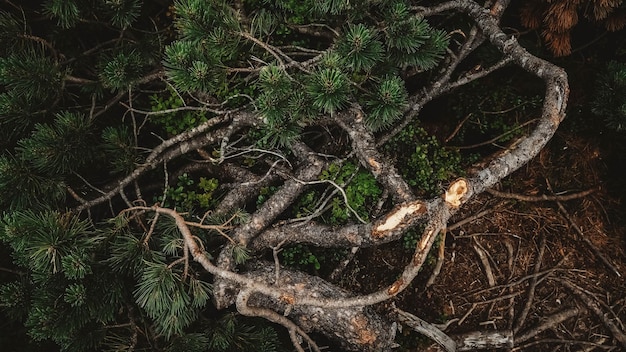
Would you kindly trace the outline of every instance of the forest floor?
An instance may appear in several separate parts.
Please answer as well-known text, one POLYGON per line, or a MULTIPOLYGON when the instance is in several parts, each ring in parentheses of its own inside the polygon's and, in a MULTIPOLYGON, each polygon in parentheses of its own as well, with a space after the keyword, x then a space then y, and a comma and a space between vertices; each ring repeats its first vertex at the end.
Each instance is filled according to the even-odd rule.
MULTIPOLYGON (((432 323, 448 324, 445 332, 452 335, 472 331, 513 331, 515 351, 593 351, 620 350, 626 340, 621 336, 626 318, 626 264, 624 260, 624 211, 615 188, 620 181, 612 169, 616 156, 610 145, 597 138, 593 140, 569 132, 558 132, 548 146, 529 164, 509 177, 501 186, 498 194, 483 193, 453 218, 445 235, 445 247, 433 250, 428 264, 413 285, 397 297, 395 305, 432 323), (441 269, 437 277, 433 275, 439 250, 441 269)), ((391 283, 395 274, 399 274, 412 255, 412 251, 404 248, 402 241, 384 246, 361 251, 343 274, 342 284, 360 292, 372 292, 391 283)), ((424 351, 426 344, 424 338, 405 332, 407 336, 401 338, 403 351, 424 351)))

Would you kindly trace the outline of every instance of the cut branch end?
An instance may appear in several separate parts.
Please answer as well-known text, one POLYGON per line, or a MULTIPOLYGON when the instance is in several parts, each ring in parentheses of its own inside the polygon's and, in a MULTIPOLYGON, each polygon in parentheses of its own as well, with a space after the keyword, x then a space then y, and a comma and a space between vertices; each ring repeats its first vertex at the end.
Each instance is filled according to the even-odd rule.
POLYGON ((445 193, 444 198, 445 202, 453 207, 458 208, 462 203, 465 199, 469 191, 469 185, 466 179, 458 179, 451 184, 448 189, 445 193))

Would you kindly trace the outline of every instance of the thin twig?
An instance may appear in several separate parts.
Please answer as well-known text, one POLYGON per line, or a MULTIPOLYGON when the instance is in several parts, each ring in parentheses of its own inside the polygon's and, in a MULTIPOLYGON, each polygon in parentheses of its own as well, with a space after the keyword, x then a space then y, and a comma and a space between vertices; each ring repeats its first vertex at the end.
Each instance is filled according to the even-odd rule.
POLYGON ((523 128, 532 123, 536 122, 539 119, 532 119, 516 127, 497 136, 483 142, 465 146, 451 146, 449 147, 461 150, 466 149, 472 149, 491 144, 513 133, 518 130, 523 128))
POLYGON ((590 189, 583 191, 575 193, 564 195, 548 195, 532 196, 513 193, 502 192, 494 189, 489 189, 485 191, 494 196, 501 198, 514 199, 522 201, 530 202, 553 201, 567 201, 582 198, 587 196, 599 190, 601 186, 597 186, 590 189))
MULTIPOLYGON (((537 285, 538 279, 537 275, 531 279, 530 285, 528 291, 528 296, 525 304, 523 309, 520 314, 516 324, 513 330, 514 334, 517 334, 523 325, 528 314, 533 304, 535 291, 537 285)), ((543 261, 543 257, 545 253, 546 245, 546 236, 542 234, 540 248, 533 271, 534 275, 539 272, 543 261)))
POLYGON ((451 231, 456 229, 464 225, 484 216, 497 210, 498 206, 494 206, 485 210, 468 217, 453 224, 447 227, 447 231, 451 231))
POLYGON ((486 251, 474 237, 473 248, 479 257, 484 269, 485 275, 486 275, 489 287, 495 287, 495 280, 492 269, 486 254, 486 251))
MULTIPOLYGON (((591 249, 597 258, 608 268, 619 277, 622 276, 619 270, 611 263, 609 259, 605 257, 602 253, 585 235, 579 226, 563 205, 560 201, 556 200, 556 203, 563 216, 568 220, 578 235, 580 239, 584 241, 591 249)), ((552 189, 550 182, 546 179, 547 186, 549 191, 554 193, 552 189)))
POLYGON ((541 350, 534 348, 531 349, 529 348, 540 344, 549 344, 547 343, 556 344, 581 345, 584 346, 591 346, 608 350, 614 349, 614 346, 608 346, 588 341, 573 340, 551 339, 542 339, 538 340, 522 345, 520 345, 510 350, 510 352, 514 352, 528 350, 541 350))
POLYGON ((600 304, 593 297, 586 293, 581 288, 569 281, 565 280, 561 280, 560 282, 582 301, 602 322, 611 332, 614 338, 619 341, 623 348, 626 348, 626 336, 622 330, 609 318, 607 316, 600 306, 600 304))
POLYGON ((449 136, 444 139, 444 143, 448 143, 449 141, 453 139, 460 130, 466 121, 467 122, 472 115, 472 113, 470 113, 459 122, 453 131, 449 136))
POLYGON ((326 183, 330 184, 336 188, 342 195, 344 202, 346 206, 361 223, 367 224, 368 222, 361 218, 356 211, 350 206, 347 195, 343 188, 333 181, 331 180, 308 181, 300 180, 294 177, 290 177, 295 181, 302 184, 306 185, 310 185, 326 183))
POLYGON ((87 186, 95 191, 100 193, 104 195, 105 193, 105 192, 98 188, 94 186, 90 183, 83 177, 79 174, 75 172, 73 172, 75 176, 76 176, 84 182, 87 186))
POLYGON ((540 324, 527 331, 523 334, 519 336, 516 336, 515 341, 518 343, 522 343, 536 336, 542 332, 552 328, 565 321, 566 320, 578 315, 580 312, 580 308, 574 307, 553 314, 547 317, 543 317, 540 324))
POLYGON ((287 240, 288 239, 284 239, 277 245, 273 247, 271 247, 275 266, 275 282, 277 283, 279 282, 280 272, 280 262, 278 256, 278 255, 282 250, 282 246, 287 240))
POLYGON ((445 254, 446 230, 441 232, 441 240, 438 251, 438 255, 436 264, 425 286, 427 288, 431 286, 435 281, 437 277, 440 273, 445 259, 445 254))

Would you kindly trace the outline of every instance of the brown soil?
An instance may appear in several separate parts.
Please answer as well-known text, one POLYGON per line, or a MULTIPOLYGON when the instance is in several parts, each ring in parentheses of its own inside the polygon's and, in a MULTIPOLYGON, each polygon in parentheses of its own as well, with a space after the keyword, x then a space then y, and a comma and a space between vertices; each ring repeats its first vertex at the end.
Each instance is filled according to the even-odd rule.
MULTIPOLYGON (((620 204, 605 184, 608 177, 603 152, 596 144, 561 131, 534 161, 508 178, 499 191, 530 196, 553 195, 566 196, 597 187, 590 195, 560 202, 565 212, 560 209, 557 201, 523 201, 484 194, 478 197, 453 218, 446 238, 443 268, 431 286, 426 287, 436 260, 437 251, 433 249, 431 262, 409 289, 399 295, 396 306, 433 323, 451 322, 445 332, 452 335, 472 331, 514 331, 515 351, 561 351, 622 350, 623 342, 607 326, 612 323, 622 332, 626 318, 626 267, 624 259, 624 229, 614 215, 619 213, 620 204), (554 320, 554 313, 570 311, 576 306, 580 311, 561 322, 554 320), (474 217, 483 211, 487 213, 461 226, 455 226, 455 222, 474 217), (594 304, 601 309, 603 316, 599 317, 591 308, 594 304), (539 253, 543 250, 543 258, 539 259, 539 253), (479 252, 483 253, 484 260, 480 259, 479 252), (492 276, 492 283, 488 277, 488 271, 492 276), (529 313, 522 317, 525 308, 529 313)), ((343 284, 362 292, 371 292, 390 284, 412 255, 400 242, 362 251, 347 269, 343 284)), ((410 333, 400 351, 422 351, 431 343, 410 333)))

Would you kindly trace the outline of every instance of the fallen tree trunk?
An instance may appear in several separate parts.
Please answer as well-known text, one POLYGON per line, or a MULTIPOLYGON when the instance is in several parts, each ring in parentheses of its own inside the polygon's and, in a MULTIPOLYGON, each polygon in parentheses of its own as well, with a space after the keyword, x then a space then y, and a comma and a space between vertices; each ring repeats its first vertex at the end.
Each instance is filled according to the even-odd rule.
MULTIPOLYGON (((388 351, 395 345, 394 341, 397 323, 389 321, 370 307, 323 308, 305 305, 290 305, 290 296, 286 295, 280 301, 261 294, 253 293, 247 301, 248 306, 269 309, 290 319, 306 332, 314 332, 322 334, 330 339, 339 343, 345 351, 388 351)), ((306 292, 313 297, 328 298, 344 298, 350 296, 350 292, 332 284, 318 277, 308 275, 302 272, 289 270, 281 267, 278 273, 278 281, 276 281, 276 268, 273 263, 263 262, 254 262, 248 266, 245 276, 256 279, 281 288, 282 292, 291 292, 295 294, 306 292)))

